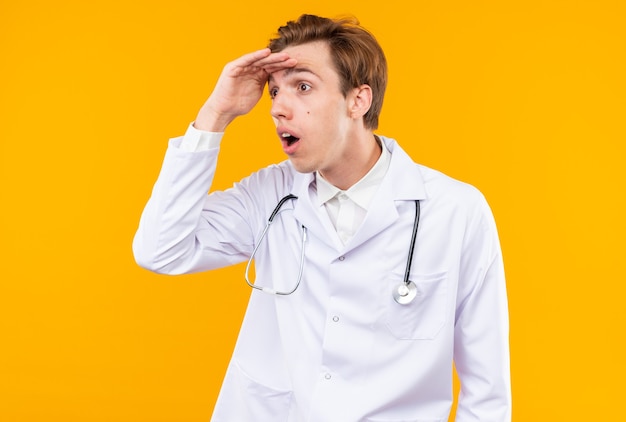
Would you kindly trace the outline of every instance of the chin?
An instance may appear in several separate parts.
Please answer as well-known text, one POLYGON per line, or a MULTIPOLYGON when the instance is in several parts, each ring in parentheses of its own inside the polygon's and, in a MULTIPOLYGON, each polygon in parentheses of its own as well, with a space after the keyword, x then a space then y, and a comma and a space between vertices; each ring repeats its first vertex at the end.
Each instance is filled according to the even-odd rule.
POLYGON ((312 173, 316 171, 316 167, 309 165, 311 164, 304 163, 300 160, 292 158, 294 157, 289 157, 289 160, 296 171, 300 173, 312 173))

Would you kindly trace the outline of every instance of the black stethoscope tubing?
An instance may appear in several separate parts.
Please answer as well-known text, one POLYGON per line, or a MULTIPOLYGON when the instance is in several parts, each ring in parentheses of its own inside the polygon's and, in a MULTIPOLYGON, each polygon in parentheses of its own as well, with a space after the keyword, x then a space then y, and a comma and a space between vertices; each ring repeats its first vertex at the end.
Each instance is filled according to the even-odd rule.
POLYGON ((412 265, 413 257, 420 220, 420 204, 419 200, 415 200, 415 215, 414 222, 408 256, 407 260, 407 264, 403 280, 403 283, 398 286, 391 292, 394 299, 398 304, 405 305, 410 304, 417 296, 417 286, 410 279, 410 272, 412 265))
POLYGON ((410 245, 406 268, 404 278, 403 280, 405 285, 408 285, 410 282, 409 278, 411 269, 416 240, 420 219, 421 209, 419 200, 415 200, 415 216, 410 245))
POLYGON ((281 199, 276 206, 268 219, 268 222, 271 223, 276 215, 279 211, 283 204, 287 201, 291 199, 297 199, 297 196, 292 194, 288 194, 281 199))

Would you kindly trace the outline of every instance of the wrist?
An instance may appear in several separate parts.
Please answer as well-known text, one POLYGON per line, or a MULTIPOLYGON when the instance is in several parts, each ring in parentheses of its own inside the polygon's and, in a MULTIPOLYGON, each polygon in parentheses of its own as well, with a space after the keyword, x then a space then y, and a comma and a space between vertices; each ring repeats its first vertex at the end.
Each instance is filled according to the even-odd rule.
POLYGON ((234 120, 234 116, 230 116, 222 113, 218 113, 207 104, 205 104, 199 112, 193 124, 196 129, 209 132, 224 132, 227 126, 234 120))

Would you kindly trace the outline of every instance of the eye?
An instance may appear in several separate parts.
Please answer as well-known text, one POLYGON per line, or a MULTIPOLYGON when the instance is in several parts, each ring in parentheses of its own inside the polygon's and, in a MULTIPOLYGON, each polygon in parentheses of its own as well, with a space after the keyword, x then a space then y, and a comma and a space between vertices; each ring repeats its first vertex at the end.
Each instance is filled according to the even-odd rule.
POLYGON ((278 91, 278 89, 276 88, 270 88, 268 92, 269 92, 269 97, 273 99, 277 95, 278 91))
POLYGON ((309 84, 305 83, 299 83, 298 86, 298 90, 302 92, 306 92, 310 90, 311 88, 311 86, 309 84))

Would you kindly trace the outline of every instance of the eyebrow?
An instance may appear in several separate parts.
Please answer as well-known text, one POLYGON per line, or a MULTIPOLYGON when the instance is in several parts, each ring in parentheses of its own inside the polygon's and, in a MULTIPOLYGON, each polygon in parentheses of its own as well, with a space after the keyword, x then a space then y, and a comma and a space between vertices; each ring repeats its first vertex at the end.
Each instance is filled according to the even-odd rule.
MULTIPOLYGON (((287 77, 291 75, 291 74, 308 73, 313 75, 319 79, 323 79, 315 72, 307 67, 302 67, 304 66, 299 67, 295 66, 297 67, 288 68, 284 70, 284 76, 287 77)), ((273 81, 274 77, 270 74, 268 79, 269 81, 273 81)))

